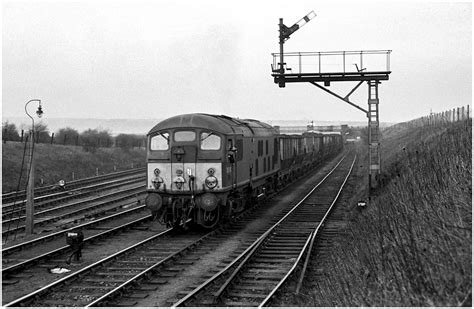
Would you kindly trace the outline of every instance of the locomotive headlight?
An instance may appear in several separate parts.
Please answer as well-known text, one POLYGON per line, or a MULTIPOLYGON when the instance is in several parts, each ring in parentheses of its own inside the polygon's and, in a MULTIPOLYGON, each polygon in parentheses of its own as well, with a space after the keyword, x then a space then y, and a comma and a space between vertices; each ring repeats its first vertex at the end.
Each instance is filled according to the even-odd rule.
POLYGON ((215 176, 211 175, 205 179, 205 183, 206 185, 209 189, 213 189, 217 186, 218 182, 217 178, 215 176))
POLYGON ((180 176, 177 177, 173 180, 175 181, 173 181, 176 186, 177 189, 180 190, 183 188, 183 185, 185 182, 184 178, 180 176))
POLYGON ((164 181, 163 180, 160 176, 156 176, 156 177, 152 179, 152 183, 155 188, 155 189, 159 189, 161 185, 164 181))

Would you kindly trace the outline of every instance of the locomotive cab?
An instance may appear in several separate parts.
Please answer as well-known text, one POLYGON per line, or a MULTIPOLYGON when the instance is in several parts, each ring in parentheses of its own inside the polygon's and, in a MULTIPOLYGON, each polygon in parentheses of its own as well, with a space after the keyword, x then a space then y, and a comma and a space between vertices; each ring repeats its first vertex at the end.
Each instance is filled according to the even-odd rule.
POLYGON ((183 224, 187 219, 191 218, 199 224, 205 226, 212 226, 219 218, 219 206, 222 198, 222 162, 226 155, 223 134, 204 128, 180 128, 157 132, 148 138, 148 170, 147 189, 149 193, 146 203, 154 215, 158 217, 169 225, 183 224))

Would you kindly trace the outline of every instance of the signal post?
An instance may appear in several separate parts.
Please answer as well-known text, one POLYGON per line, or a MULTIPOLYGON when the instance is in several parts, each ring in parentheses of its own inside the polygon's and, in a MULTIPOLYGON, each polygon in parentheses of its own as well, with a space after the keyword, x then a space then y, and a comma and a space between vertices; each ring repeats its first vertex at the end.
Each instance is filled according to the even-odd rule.
POLYGON ((329 52, 300 52, 284 53, 283 46, 293 33, 317 15, 312 11, 292 26, 288 27, 284 25, 282 17, 279 21, 279 37, 280 53, 273 55, 272 74, 274 81, 281 88, 285 87, 287 83, 307 82, 336 97, 365 113, 368 119, 368 156, 369 190, 378 187, 379 177, 381 168, 380 157, 379 110, 378 84, 389 79, 390 69, 390 58, 391 50, 341 51, 329 52), (368 110, 350 101, 350 95, 356 91, 365 81, 368 86, 368 110), (328 90, 332 82, 357 82, 354 88, 346 95, 342 96, 330 90, 328 90), (334 69, 334 62, 338 63, 334 69))

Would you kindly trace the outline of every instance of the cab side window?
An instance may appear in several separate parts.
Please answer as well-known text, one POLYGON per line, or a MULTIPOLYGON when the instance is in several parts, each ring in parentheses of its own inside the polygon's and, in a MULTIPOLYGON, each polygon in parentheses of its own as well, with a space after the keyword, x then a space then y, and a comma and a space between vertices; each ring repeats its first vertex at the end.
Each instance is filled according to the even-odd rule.
POLYGON ((168 150, 169 148, 169 133, 165 132, 163 133, 159 133, 159 134, 152 137, 151 136, 150 143, 150 150, 168 150))
POLYGON ((203 150, 219 150, 221 146, 221 138, 217 135, 211 132, 202 132, 200 136, 200 148, 203 150))

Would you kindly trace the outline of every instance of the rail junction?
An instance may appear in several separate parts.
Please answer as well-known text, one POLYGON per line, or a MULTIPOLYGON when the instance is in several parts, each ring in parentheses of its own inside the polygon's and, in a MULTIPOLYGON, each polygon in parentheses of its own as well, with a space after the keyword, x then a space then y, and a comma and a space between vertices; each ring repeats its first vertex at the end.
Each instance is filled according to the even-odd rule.
MULTIPOLYGON (((13 306, 159 306, 210 305, 254 304, 275 293, 289 275, 304 264, 304 260, 309 258, 312 245, 317 236, 317 230, 323 229, 323 221, 328 218, 330 209, 335 202, 349 174, 355 158, 348 155, 325 176, 320 176, 318 184, 307 197, 296 205, 289 203, 269 218, 265 213, 271 205, 266 207, 256 207, 244 213, 233 221, 209 233, 193 233, 180 234, 170 230, 166 230, 66 275, 61 278, 4 305, 8 307, 13 306), (255 277, 255 273, 261 274, 256 279, 270 281, 276 283, 271 291, 251 290, 252 284, 244 284, 242 280, 251 276, 255 277), (229 239, 239 239, 233 243, 230 250, 219 259, 214 260, 208 256, 224 250, 229 239), (215 298, 214 284, 222 285, 222 279, 226 282, 224 289, 215 298), (267 218, 266 223, 249 229, 256 218, 267 218), (176 281, 189 279, 176 291, 176 281), (283 259, 281 253, 292 257, 283 259), (236 286, 246 286, 240 291, 236 286), (286 271, 273 271, 278 268, 286 271), (239 299, 235 300, 236 295, 240 295, 239 299)), ((6 278, 12 277, 48 261, 53 261, 66 254, 67 248, 63 246, 53 251, 8 267, 3 270, 6 278)), ((118 226, 115 230, 107 230, 95 237, 86 238, 86 242, 100 242, 122 229, 118 226)), ((149 216, 143 215, 129 224, 128 229, 137 226, 146 229, 149 216)), ((5 250, 5 255, 15 254, 15 246, 5 250)), ((13 286, 22 282, 22 276, 18 276, 13 286)), ((56 237, 62 233, 58 232, 47 237, 56 237)))

